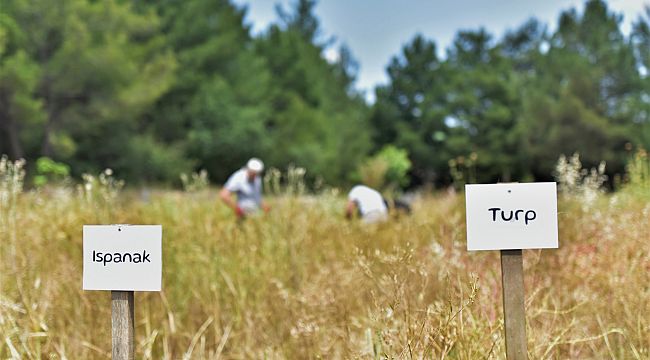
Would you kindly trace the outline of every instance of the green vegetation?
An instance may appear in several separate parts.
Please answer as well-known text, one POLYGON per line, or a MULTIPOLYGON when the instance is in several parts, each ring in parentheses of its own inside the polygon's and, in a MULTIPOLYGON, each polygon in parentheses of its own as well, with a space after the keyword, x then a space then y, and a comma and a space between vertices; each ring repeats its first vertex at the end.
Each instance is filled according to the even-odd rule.
POLYGON ((65 164, 56 162, 46 157, 41 157, 36 162, 36 173, 34 177, 33 182, 36 187, 40 187, 53 182, 60 182, 68 179, 70 172, 70 168, 65 164))
POLYGON ((361 182, 366 185, 379 190, 393 190, 408 184, 408 172, 412 166, 406 150, 399 149, 392 145, 387 145, 376 154, 363 162, 359 169, 359 174, 361 182))
MULTIPOLYGON (((621 33, 621 17, 599 0, 586 1, 583 9, 561 12, 555 32, 533 18, 498 39, 482 29, 460 31, 442 58, 434 41, 416 34, 388 64, 389 83, 376 89, 376 103, 367 104, 353 86, 358 66, 349 47, 340 47, 337 61, 327 61, 323 53, 332 46, 314 14, 315 0, 295 0, 290 9, 278 8, 278 21, 256 37, 244 21, 245 11, 226 0, 165 1, 3 0, 0 13, 0 152, 13 159, 26 158, 31 165, 41 156, 69 166, 73 178, 109 167, 130 183, 171 183, 180 187, 179 174, 206 170, 212 182, 220 183, 251 156, 261 156, 270 166, 285 169, 290 165, 309 169, 311 184, 318 180, 336 186, 358 180, 360 169, 381 168, 370 160, 388 145, 406 151, 410 164, 407 181, 390 170, 386 181, 404 186, 459 184, 459 179, 486 182, 503 181, 550 180, 558 156, 580 153, 582 162, 594 168, 604 159, 610 180, 623 173, 632 148, 650 148, 650 17, 646 14, 634 20, 631 34, 621 33)), ((29 182, 43 182, 30 167, 29 182)))

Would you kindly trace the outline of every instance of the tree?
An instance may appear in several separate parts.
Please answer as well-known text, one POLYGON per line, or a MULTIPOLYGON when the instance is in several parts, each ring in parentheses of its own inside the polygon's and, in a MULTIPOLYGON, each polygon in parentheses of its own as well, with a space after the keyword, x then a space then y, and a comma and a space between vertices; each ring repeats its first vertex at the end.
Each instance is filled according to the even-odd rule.
POLYGON ((638 21, 630 42, 620 32, 621 16, 610 12, 603 1, 593 0, 586 3, 584 13, 580 15, 574 10, 561 13, 557 32, 549 36, 542 24, 532 18, 497 42, 484 30, 458 32, 445 60, 437 60, 434 44, 418 36, 403 48, 401 55, 393 59, 387 69, 391 83, 377 89, 377 98, 372 117, 375 147, 394 144, 408 150, 412 161, 415 183, 433 181, 442 184, 450 182, 446 166, 447 160, 472 156, 478 182, 550 178, 555 163, 560 155, 580 152, 587 166, 597 166, 602 159, 607 162, 610 173, 622 173, 625 160, 625 147, 628 142, 645 142, 648 137, 648 108, 647 80, 640 76, 639 69, 646 69, 650 32, 643 18, 638 21))
POLYGON ((139 129, 138 118, 168 87, 176 64, 173 55, 160 48, 161 39, 157 31, 158 22, 156 16, 136 14, 128 3, 116 1, 91 2, 83 0, 28 1, 20 0, 3 1, 2 30, 3 43, 0 100, 4 104, 2 114, 3 136, 7 137, 14 156, 23 154, 32 160, 42 155, 69 162, 75 172, 94 171, 101 167, 116 167, 126 170, 126 166, 138 166, 128 162, 128 154, 123 150, 139 129))
POLYGON ((491 36, 484 29, 476 31, 463 31, 459 32, 448 55, 448 66, 453 77, 451 82, 448 109, 450 116, 454 119, 464 141, 460 143, 466 148, 457 148, 455 152, 464 155, 476 154, 477 181, 509 181, 521 179, 524 174, 519 149, 518 115, 520 111, 520 103, 519 90, 523 84, 514 70, 512 61, 504 56, 501 44, 493 44, 491 36))
POLYGON ((650 149, 650 77, 648 76, 650 72, 650 8, 646 7, 645 17, 640 17, 635 21, 631 35, 631 41, 633 48, 636 62, 636 66, 639 71, 640 89, 630 107, 635 111, 631 114, 634 125, 634 141, 646 149, 650 149))
MULTIPOLYGON (((38 141, 25 130, 28 128, 37 129, 43 124, 45 117, 42 99, 39 99, 36 92, 41 74, 41 68, 24 50, 26 33, 9 11, 2 11, 0 15, 0 140, 0 153, 9 154, 10 158, 17 159, 25 157, 27 150, 30 154, 38 141)), ((7 4, 9 10, 13 4, 7 4)))
POLYGON ((310 173, 334 184, 343 182, 353 175, 357 166, 369 150, 370 136, 367 124, 366 106, 361 96, 353 91, 351 86, 354 80, 356 65, 349 49, 342 48, 338 62, 330 63, 324 58, 323 52, 328 45, 320 43, 318 21, 312 12, 316 1, 300 0, 295 3, 292 12, 288 13, 279 8, 279 13, 282 23, 273 25, 256 42, 257 52, 266 60, 272 75, 271 115, 269 119, 268 130, 272 145, 269 154, 272 165, 283 167, 290 163, 307 168, 310 173))
POLYGON ((580 17, 574 9, 561 14, 557 31, 551 37, 549 50, 539 64, 539 74, 528 85, 524 95, 524 111, 525 133, 524 150, 529 153, 534 166, 534 175, 538 178, 548 178, 559 155, 579 152, 586 166, 597 166, 600 161, 605 160, 610 173, 621 173, 624 169, 624 145, 632 139, 632 120, 637 109, 631 107, 640 92, 639 76, 635 61, 633 49, 620 31, 621 16, 610 12, 603 1, 594 0, 586 3, 584 12, 580 17))
POLYGON ((148 115, 155 137, 183 149, 192 160, 194 166, 206 169, 215 180, 222 181, 235 169, 241 166, 250 156, 261 156, 269 151, 269 140, 265 133, 269 114, 269 95, 271 77, 264 61, 255 53, 248 27, 243 24, 245 10, 236 7, 226 0, 212 1, 202 0, 189 2, 181 1, 153 2, 163 20, 163 28, 169 40, 169 44, 177 55, 180 65, 176 80, 171 88, 158 102, 155 110, 148 115))
POLYGON ((388 144, 393 144, 408 151, 412 165, 412 173, 415 183, 429 183, 440 179, 446 172, 447 160, 451 157, 450 148, 443 143, 455 132, 444 123, 447 115, 446 100, 449 81, 447 70, 437 56, 435 43, 427 40, 421 35, 416 35, 402 50, 401 55, 393 58, 387 69, 390 81, 388 85, 376 89, 376 102, 372 110, 371 121, 375 129, 374 142, 376 147, 380 148, 388 144))
POLYGON ((0 19, 0 136, 3 140, 0 144, 0 153, 7 154, 13 159, 25 158, 26 151, 33 152, 37 140, 25 129, 37 129, 44 123, 45 117, 42 100, 37 97, 36 92, 41 68, 28 57, 23 50, 15 50, 12 54, 6 55, 10 50, 6 48, 7 36, 20 36, 20 31, 12 19, 5 16, 0 19))

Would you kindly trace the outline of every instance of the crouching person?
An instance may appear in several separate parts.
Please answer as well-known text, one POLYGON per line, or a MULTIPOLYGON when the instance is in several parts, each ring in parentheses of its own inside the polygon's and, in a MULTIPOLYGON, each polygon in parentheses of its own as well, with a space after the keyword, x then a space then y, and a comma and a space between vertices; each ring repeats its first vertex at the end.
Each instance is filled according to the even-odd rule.
POLYGON ((373 223, 382 222, 388 219, 388 209, 381 194, 377 191, 369 187, 362 185, 357 185, 352 188, 348 195, 348 201, 345 210, 345 214, 348 219, 352 218, 356 211, 360 216, 363 223, 373 223))

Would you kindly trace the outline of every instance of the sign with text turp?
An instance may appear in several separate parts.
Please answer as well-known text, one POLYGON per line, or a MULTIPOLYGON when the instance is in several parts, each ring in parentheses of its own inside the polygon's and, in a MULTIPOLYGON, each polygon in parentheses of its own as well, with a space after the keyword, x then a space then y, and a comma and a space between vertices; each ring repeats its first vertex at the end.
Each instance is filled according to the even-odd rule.
POLYGON ((162 267, 162 227, 158 225, 83 225, 83 290, 90 290, 153 291, 161 291, 162 267))
POLYGON ((465 185, 466 203, 467 245, 468 250, 495 250, 518 249, 558 248, 557 201, 557 192, 556 183, 552 182, 543 183, 513 183, 465 185))

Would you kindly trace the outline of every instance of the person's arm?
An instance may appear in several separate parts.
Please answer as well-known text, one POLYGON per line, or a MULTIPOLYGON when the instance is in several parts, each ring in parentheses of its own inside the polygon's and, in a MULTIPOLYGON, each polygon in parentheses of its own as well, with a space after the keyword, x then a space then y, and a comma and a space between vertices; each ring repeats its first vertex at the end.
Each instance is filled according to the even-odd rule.
POLYGON ((232 209, 238 217, 242 217, 244 214, 243 210, 238 206, 233 196, 231 191, 230 191, 225 187, 220 191, 219 195, 221 199, 226 205, 232 209))
POLYGON ((345 210, 345 216, 347 219, 351 219, 356 209, 356 204, 354 201, 350 200, 348 200, 345 210))

